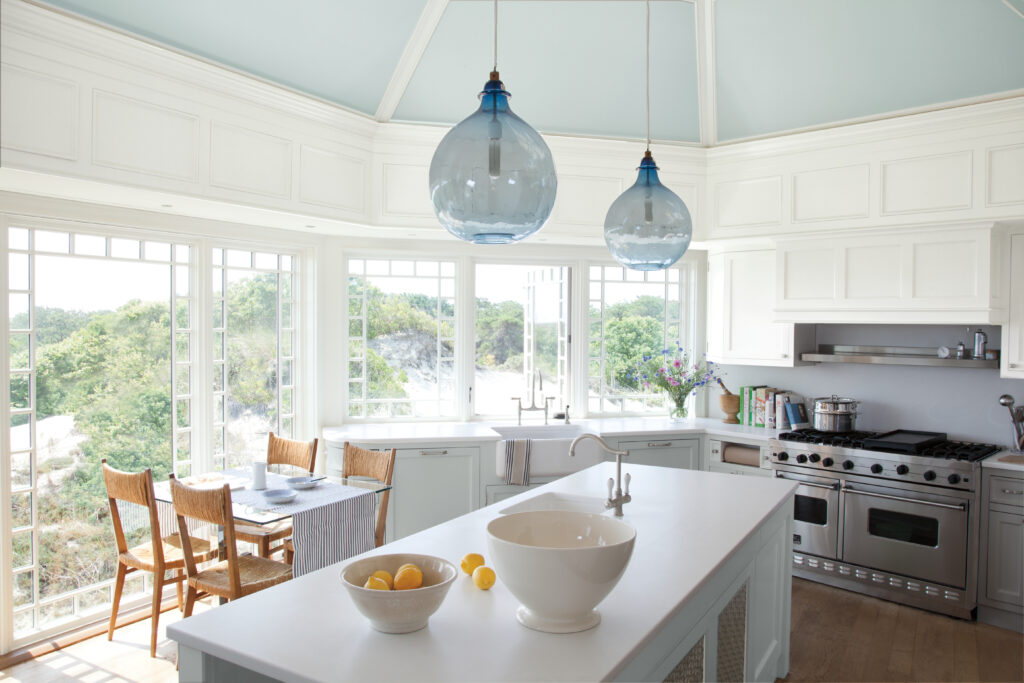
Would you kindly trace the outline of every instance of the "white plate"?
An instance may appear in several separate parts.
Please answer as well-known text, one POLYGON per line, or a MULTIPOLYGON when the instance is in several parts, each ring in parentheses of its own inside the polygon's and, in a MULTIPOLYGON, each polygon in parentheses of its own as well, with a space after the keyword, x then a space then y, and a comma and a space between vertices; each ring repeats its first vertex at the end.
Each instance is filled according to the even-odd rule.
POLYGON ((296 491, 288 489, 272 489, 264 491, 263 494, 266 500, 271 503, 278 504, 288 503, 295 499, 297 494, 296 491))
POLYGON ((314 488, 318 484, 322 477, 301 476, 296 477, 291 477, 286 480, 287 485, 291 488, 299 490, 302 490, 314 488))

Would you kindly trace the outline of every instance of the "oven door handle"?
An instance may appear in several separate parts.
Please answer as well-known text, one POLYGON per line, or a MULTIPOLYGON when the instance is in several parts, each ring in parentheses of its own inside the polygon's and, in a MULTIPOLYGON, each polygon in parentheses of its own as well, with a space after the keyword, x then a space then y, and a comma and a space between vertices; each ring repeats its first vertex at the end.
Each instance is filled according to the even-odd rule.
POLYGON ((966 511, 967 508, 966 503, 950 504, 908 498, 859 490, 857 490, 848 484, 841 489, 845 492, 849 492, 861 495, 886 499, 947 509, 954 509, 962 511, 966 511))
POLYGON ((832 484, 828 485, 805 481, 802 480, 784 476, 781 472, 776 471, 775 476, 777 478, 784 479, 788 481, 792 481, 801 485, 832 490, 838 490, 839 482, 833 482, 832 484))

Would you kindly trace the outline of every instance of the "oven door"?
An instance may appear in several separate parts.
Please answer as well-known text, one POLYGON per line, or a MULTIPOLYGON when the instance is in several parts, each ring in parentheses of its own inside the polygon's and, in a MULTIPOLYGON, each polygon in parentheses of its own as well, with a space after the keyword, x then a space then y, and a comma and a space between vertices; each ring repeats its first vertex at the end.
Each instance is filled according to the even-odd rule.
POLYGON ((969 504, 967 500, 942 495, 848 482, 843 487, 844 511, 843 560, 850 563, 966 589, 969 517, 969 504))
POLYGON ((794 500, 793 550, 833 559, 837 558, 839 526, 839 482, 835 480, 781 471, 776 469, 775 476, 798 484, 794 500))

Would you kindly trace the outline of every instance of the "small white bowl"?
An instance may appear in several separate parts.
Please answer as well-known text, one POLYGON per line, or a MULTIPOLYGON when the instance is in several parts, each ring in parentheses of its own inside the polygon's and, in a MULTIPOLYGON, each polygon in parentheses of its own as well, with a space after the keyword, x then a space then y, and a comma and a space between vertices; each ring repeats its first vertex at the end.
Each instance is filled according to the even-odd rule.
POLYGON ((458 569, 450 562, 439 557, 419 554, 382 554, 357 560, 344 567, 341 573, 342 581, 359 611, 368 618, 373 628, 384 633, 400 634, 420 630, 426 626, 429 618, 440 606, 458 574, 458 569), (383 569, 394 575, 400 566, 407 563, 414 563, 423 571, 423 587, 416 589, 386 591, 362 588, 367 579, 373 572, 383 569))
POLYGON ((519 622, 531 629, 553 633, 568 633, 586 630, 600 623, 600 614, 595 608, 619 582, 631 557, 636 537, 636 530, 626 523, 604 515, 571 511, 546 510, 513 513, 493 519, 487 526, 487 540, 495 570, 505 586, 521 603, 516 615, 519 622))
POLYGON ((289 489, 270 489, 263 492, 264 498, 269 502, 275 504, 285 504, 294 500, 297 495, 296 491, 289 489))
POLYGON ((286 479, 286 482, 289 487, 298 490, 304 490, 316 487, 321 479, 321 477, 305 476, 298 476, 296 477, 291 477, 286 479))

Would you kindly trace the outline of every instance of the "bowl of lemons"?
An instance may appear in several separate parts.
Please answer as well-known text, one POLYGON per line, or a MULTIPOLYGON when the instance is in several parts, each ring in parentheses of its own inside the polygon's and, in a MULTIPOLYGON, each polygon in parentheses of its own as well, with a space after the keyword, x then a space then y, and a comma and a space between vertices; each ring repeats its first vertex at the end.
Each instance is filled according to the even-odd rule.
POLYGON ((451 562, 439 557, 422 554, 399 553, 376 555, 353 561, 342 569, 341 578, 358 610, 367 618, 374 629, 386 633, 400 634, 420 630, 426 626, 430 617, 441 605, 458 574, 458 569, 451 562))

